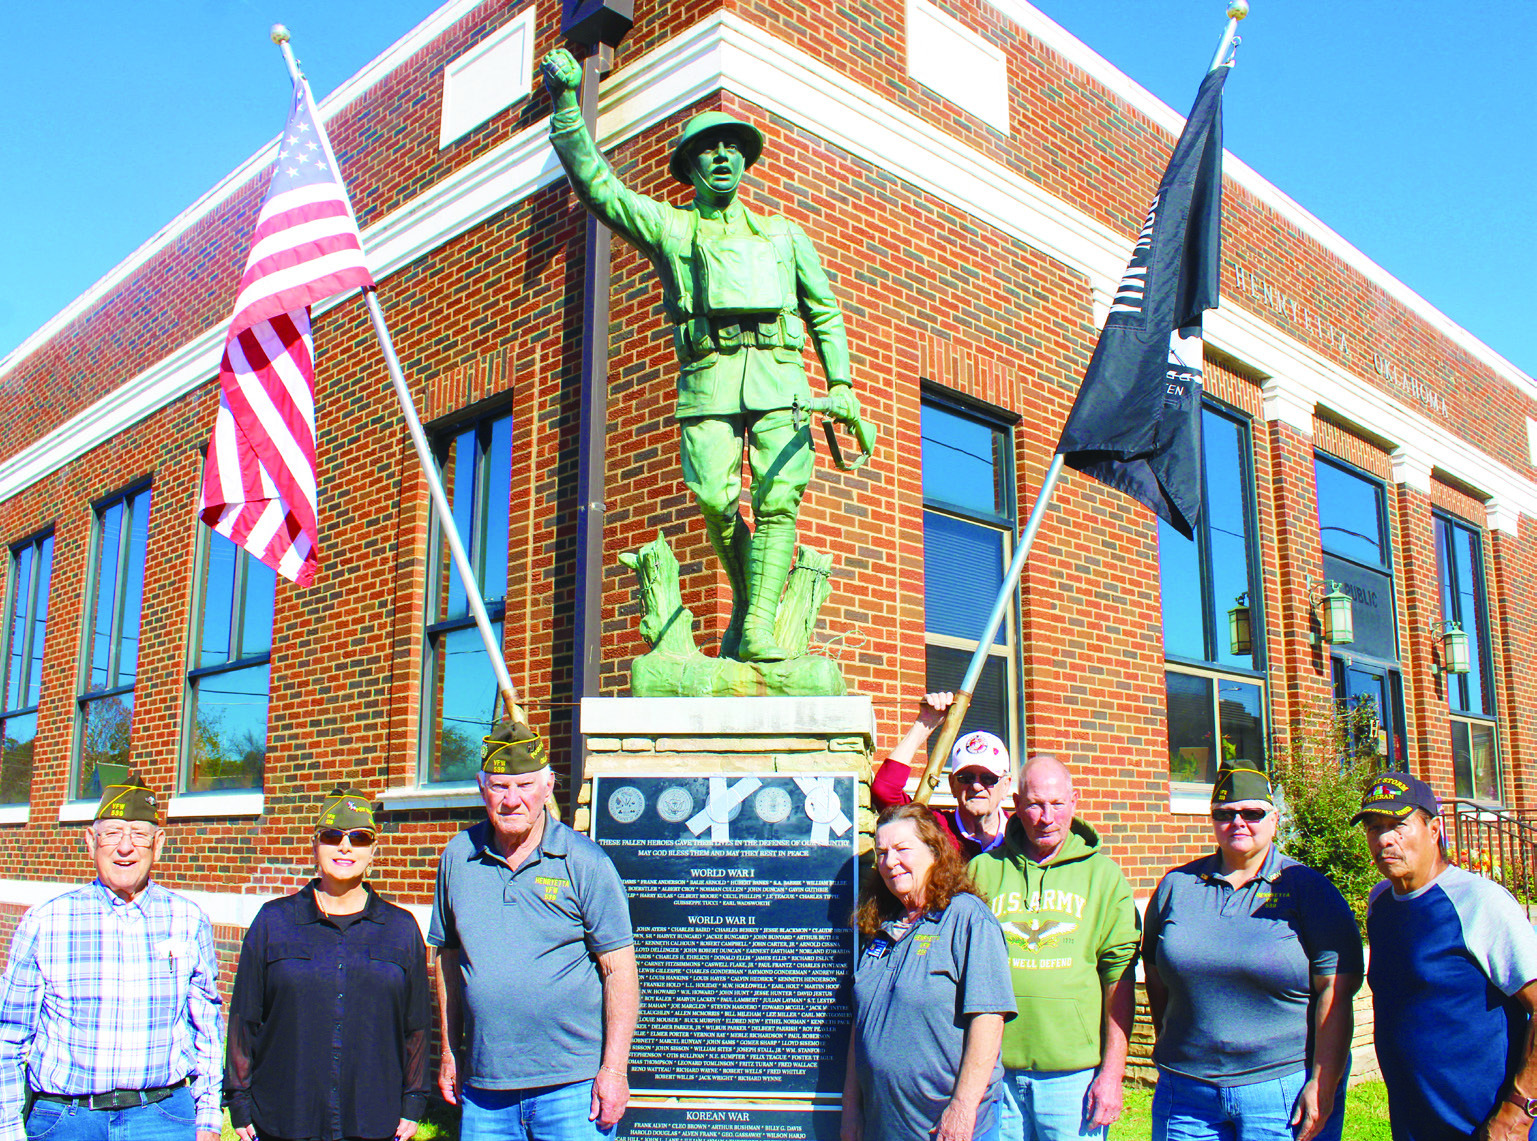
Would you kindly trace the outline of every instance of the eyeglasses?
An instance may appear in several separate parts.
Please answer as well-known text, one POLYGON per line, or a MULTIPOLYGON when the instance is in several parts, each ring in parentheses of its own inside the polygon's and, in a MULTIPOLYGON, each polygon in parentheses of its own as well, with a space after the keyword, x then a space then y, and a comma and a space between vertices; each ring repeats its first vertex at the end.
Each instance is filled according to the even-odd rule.
POLYGON ((1231 823, 1240 816, 1247 823, 1258 823, 1270 814, 1271 809, 1247 808, 1238 809, 1230 808, 1215 808, 1211 810, 1211 819, 1216 823, 1231 823))
POLYGON ((965 770, 955 774, 957 781, 964 786, 976 784, 989 789, 994 788, 1001 778, 996 774, 981 770, 965 770))
POLYGON ((361 829, 346 831, 338 829, 322 829, 316 831, 316 838, 319 843, 329 846, 340 846, 344 839, 350 842, 351 846, 355 848, 372 846, 375 842, 376 837, 374 832, 361 829))
POLYGON ((126 836, 137 848, 148 848, 153 846, 156 833, 144 833, 119 827, 111 828, 98 828, 93 829, 98 843, 114 847, 119 846, 126 836))

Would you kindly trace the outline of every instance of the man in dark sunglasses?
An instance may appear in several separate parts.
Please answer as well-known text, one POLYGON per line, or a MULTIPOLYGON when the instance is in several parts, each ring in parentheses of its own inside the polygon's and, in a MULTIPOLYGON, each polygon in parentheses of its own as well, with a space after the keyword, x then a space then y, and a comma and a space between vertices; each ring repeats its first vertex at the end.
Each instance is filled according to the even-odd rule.
MULTIPOLYGON (((963 735, 951 750, 949 787, 956 804, 954 809, 935 809, 935 821, 966 860, 1001 846, 1009 814, 1002 805, 1010 789, 1011 758, 1004 743, 992 733, 976 731, 963 735)), ((912 800, 905 787, 912 775, 913 760, 954 699, 951 692, 926 693, 912 726, 877 771, 871 786, 872 804, 877 812, 912 800)))

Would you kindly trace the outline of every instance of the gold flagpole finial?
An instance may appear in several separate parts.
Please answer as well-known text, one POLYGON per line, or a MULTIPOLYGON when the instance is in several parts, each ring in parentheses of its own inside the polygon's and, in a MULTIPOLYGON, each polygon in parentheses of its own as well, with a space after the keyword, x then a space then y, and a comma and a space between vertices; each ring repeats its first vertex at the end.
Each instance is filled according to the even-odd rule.
POLYGON ((271 26, 270 33, 270 37, 273 43, 277 45, 281 45, 290 41, 291 37, 289 30, 282 23, 278 23, 271 26))
POLYGON ((1231 0, 1226 10, 1226 14, 1230 19, 1237 20, 1243 20, 1249 14, 1249 5, 1248 0, 1231 0))

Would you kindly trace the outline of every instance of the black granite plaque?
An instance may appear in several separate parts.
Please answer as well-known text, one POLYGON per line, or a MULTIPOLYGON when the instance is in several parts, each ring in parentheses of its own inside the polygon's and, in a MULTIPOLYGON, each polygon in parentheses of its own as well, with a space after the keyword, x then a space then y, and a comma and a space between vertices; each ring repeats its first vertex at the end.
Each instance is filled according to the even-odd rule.
POLYGON ((618 1136, 633 1141, 839 1141, 840 1111, 828 1108, 779 1109, 749 1108, 638 1107, 631 1105, 619 1125, 618 1136))
POLYGON ((642 1013, 630 1059, 630 1080, 636 1093, 728 1093, 790 1097, 841 1093, 851 1015, 850 976, 855 941, 848 923, 854 902, 857 842, 855 777, 773 775, 600 777, 594 781, 593 835, 614 861, 629 894, 642 992, 642 1013))

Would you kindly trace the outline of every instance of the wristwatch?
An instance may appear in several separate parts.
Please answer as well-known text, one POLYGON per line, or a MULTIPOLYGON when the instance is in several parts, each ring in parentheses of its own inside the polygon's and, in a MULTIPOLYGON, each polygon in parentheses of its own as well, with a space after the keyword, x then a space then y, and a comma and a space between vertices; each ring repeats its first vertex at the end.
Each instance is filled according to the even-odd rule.
POLYGON ((1531 1118, 1537 1118, 1537 1098, 1529 1098, 1522 1095, 1517 1091, 1513 1090, 1503 1096, 1503 1101, 1518 1107, 1531 1118))

